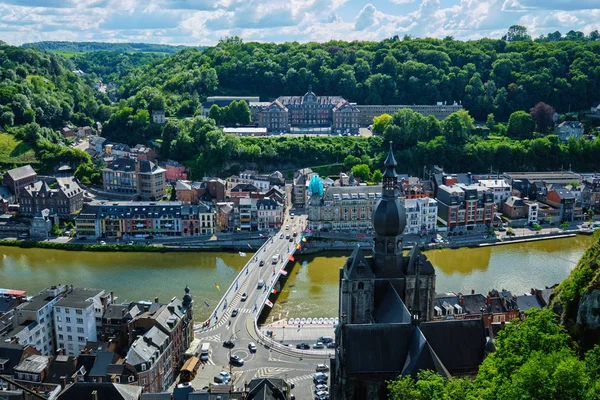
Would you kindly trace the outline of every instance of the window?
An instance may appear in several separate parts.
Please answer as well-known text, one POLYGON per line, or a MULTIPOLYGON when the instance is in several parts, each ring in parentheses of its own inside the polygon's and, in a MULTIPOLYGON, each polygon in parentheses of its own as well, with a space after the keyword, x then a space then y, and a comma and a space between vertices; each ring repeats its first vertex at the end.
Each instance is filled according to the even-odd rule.
POLYGON ((56 316, 56 321, 58 322, 62 322, 62 320, 61 316, 56 316))
POLYGON ((63 330, 62 325, 57 325, 57 329, 58 331, 62 331, 63 330))
POLYGON ((135 379, 133 375, 130 375, 128 378, 128 382, 130 383, 134 382, 135 379))
POLYGON ((59 336, 59 340, 63 340, 64 339, 64 335, 62 334, 57 335, 59 336))
POLYGON ((69 326, 66 327, 67 329, 66 328, 67 332, 71 332, 71 327, 69 326))
POLYGON ((66 317, 65 320, 67 323, 70 323, 71 321, 70 317, 66 317))
POLYGON ((146 371, 147 366, 146 365, 145 363, 141 365, 141 367, 142 371, 146 371))
POLYGON ((73 340, 72 335, 68 335, 67 338, 70 342, 71 341, 73 340))
POLYGON ((70 309, 69 308, 65 308, 65 313, 68 314, 70 313, 70 309))
POLYGON ((77 324, 83 324, 83 320, 84 319, 80 318, 75 319, 77 320, 77 324))
POLYGON ((57 312, 61 312, 61 308, 60 307, 56 307, 55 310, 57 312))
POLYGON ((145 385, 147 384, 147 378, 143 378, 142 380, 142 384, 145 385))
POLYGON ((85 337, 81 336, 78 336, 78 341, 81 342, 85 342, 85 337))
POLYGON ((78 327, 77 328, 77 333, 84 333, 84 328, 78 327))
POLYGON ((76 314, 81 315, 82 314, 82 310, 78 309, 76 310, 76 314))

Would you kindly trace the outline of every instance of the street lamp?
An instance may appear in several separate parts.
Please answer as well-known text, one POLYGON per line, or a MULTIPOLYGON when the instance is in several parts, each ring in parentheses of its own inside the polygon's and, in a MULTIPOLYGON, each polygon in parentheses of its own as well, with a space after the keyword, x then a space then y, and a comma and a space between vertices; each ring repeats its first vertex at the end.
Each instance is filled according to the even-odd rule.
POLYGON ((282 344, 284 342, 285 326, 282 326, 282 342, 281 340, 282 344))

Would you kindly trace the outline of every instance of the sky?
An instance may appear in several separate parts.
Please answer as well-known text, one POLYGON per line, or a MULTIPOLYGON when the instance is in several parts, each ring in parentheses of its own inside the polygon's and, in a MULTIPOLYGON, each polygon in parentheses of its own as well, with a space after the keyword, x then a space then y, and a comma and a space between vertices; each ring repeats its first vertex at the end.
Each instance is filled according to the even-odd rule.
POLYGON ((564 34, 570 30, 578 30, 587 33, 600 28, 600 0, 369 0, 193 0, 0 0, 0 40, 15 45, 30 42, 50 40, 76 41, 135 42, 193 45, 215 45, 219 39, 236 35, 247 41, 276 42, 293 41, 306 42, 311 41, 324 42, 332 39, 347 40, 379 40, 393 36, 434 37, 441 38, 449 36, 462 40, 475 39, 483 37, 500 38, 512 24, 525 25, 533 37, 559 30, 564 34))

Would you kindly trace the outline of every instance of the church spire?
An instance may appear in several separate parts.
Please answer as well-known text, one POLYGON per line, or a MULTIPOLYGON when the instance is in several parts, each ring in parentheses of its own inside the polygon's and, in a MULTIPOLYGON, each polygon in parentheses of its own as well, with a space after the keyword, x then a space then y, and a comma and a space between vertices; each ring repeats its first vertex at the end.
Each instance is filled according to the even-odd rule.
POLYGON ((422 263, 421 259, 421 255, 419 254, 418 258, 415 263, 416 270, 415 273, 415 287, 413 299, 413 305, 411 309, 412 317, 412 321, 413 325, 419 325, 420 321, 421 308, 420 307, 420 279, 421 263, 422 263))
POLYGON ((397 163, 393 154, 392 141, 389 142, 390 145, 388 154, 386 159, 384 163, 385 170, 383 176, 383 191, 382 196, 390 198, 396 198, 397 196, 396 190, 397 184, 397 180, 398 176, 396 170, 397 163))

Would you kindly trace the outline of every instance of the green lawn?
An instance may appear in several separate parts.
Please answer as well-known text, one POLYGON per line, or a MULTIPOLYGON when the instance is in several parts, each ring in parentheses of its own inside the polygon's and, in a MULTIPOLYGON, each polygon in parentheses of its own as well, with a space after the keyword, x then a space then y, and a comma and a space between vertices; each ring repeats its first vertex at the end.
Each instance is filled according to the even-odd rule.
POLYGON ((62 56, 66 58, 71 58, 75 56, 82 53, 73 51, 58 50, 51 50, 51 52, 62 56))
POLYGON ((19 163, 36 162, 34 150, 28 144, 16 139, 13 135, 6 133, 0 133, 0 162, 6 163, 11 162, 19 163))

